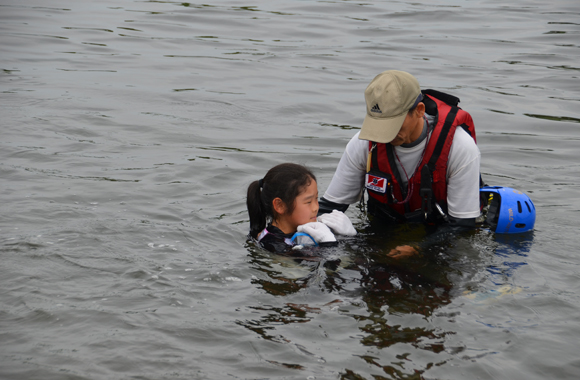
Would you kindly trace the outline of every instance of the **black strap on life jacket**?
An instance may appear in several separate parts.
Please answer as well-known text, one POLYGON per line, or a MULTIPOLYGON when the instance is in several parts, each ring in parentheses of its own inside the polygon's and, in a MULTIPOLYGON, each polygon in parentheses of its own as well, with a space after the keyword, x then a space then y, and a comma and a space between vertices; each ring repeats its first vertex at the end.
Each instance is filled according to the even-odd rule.
MULTIPOLYGON (((422 211, 426 217, 431 214, 433 208, 432 206, 435 201, 433 194, 432 183, 433 181, 432 174, 435 170, 435 165, 439 158, 446 141, 452 125, 459 109, 456 105, 452 105, 450 110, 446 117, 434 149, 428 163, 422 168, 421 177, 421 186, 420 195, 422 199, 422 211)), ((459 102, 458 98, 449 95, 447 96, 458 100, 455 104, 459 102)))
POLYGON ((431 171, 435 170, 435 164, 439 158, 454 120, 455 120, 459 108, 455 106, 452 106, 445 120, 440 134, 432 155, 428 163, 431 171))
POLYGON ((432 177, 431 172, 428 165, 424 165, 421 170, 421 179, 420 196, 422 200, 421 210, 425 215, 425 219, 427 219, 427 215, 432 212, 433 193, 432 186, 432 177))
POLYGON ((390 144, 386 144, 385 149, 386 147, 387 156, 394 175, 399 185, 400 191, 401 189, 402 199, 399 200, 395 199, 395 203, 399 203, 405 199, 407 195, 407 187, 402 186, 403 182, 402 177, 400 172, 397 168, 395 156, 394 147, 390 144))
MULTIPOLYGON (((431 89, 426 89, 421 91, 425 95, 429 95, 451 106, 457 107, 460 101, 459 98, 452 95, 435 90, 431 89)), ((435 114, 436 107, 435 103, 428 98, 424 97, 422 101, 426 104, 426 110, 432 110, 432 112, 427 112, 432 115, 435 114), (428 106, 425 102, 426 99, 429 103, 430 102, 434 104, 428 106), (430 106, 435 108, 427 108, 430 106)))

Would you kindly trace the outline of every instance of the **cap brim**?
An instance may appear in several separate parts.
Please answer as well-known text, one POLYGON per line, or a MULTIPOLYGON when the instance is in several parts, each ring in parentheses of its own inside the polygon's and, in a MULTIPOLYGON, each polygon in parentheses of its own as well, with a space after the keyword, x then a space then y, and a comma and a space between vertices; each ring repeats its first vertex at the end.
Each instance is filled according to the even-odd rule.
POLYGON ((361 131, 359 135, 359 139, 382 143, 389 143, 397 136, 407 115, 407 111, 401 115, 390 118, 373 118, 367 114, 364 120, 361 131))

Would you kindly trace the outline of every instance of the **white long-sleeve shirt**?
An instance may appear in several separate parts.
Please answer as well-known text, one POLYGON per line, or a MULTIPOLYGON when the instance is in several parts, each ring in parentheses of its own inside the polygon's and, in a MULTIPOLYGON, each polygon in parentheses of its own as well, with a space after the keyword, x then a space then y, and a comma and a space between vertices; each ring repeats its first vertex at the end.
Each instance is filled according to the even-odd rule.
MULTIPOLYGON (((449 215, 456 218, 474 218, 480 215, 479 187, 480 169, 480 152, 475 142, 463 128, 457 127, 450 150, 447 171, 447 203, 449 215)), ((363 194, 369 147, 369 141, 359 139, 359 131, 348 143, 329 186, 324 194, 324 198, 329 201, 342 204, 352 204, 357 202, 363 194)), ((420 161, 427 139, 415 146, 410 148, 396 146, 395 150, 407 174, 411 177, 420 161)), ((406 177, 397 161, 397 167, 404 182, 401 186, 406 186, 406 177)))

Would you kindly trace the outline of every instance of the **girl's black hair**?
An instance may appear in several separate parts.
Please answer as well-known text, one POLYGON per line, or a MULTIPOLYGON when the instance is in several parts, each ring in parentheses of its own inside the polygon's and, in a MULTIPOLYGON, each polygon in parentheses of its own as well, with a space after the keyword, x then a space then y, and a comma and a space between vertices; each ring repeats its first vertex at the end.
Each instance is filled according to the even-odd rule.
POLYGON ((264 229, 269 221, 275 220, 278 216, 273 207, 273 199, 280 198, 286 206, 286 213, 288 214, 293 212, 296 197, 316 178, 312 172, 307 168, 301 165, 290 163, 284 163, 271 168, 267 173, 262 180, 253 182, 249 185, 247 193, 247 206, 250 219, 250 234, 253 238, 257 238, 258 234, 264 229))

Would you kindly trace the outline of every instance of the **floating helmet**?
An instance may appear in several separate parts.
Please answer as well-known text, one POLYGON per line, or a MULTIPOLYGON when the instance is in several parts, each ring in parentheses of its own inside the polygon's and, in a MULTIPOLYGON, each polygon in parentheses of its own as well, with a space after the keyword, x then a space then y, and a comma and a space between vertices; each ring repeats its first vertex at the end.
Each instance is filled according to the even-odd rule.
POLYGON ((518 190, 509 187, 493 186, 480 187, 480 192, 484 194, 488 199, 489 210, 488 208, 486 221, 496 233, 508 234, 524 232, 532 230, 534 226, 536 215, 535 206, 529 197, 518 190))

